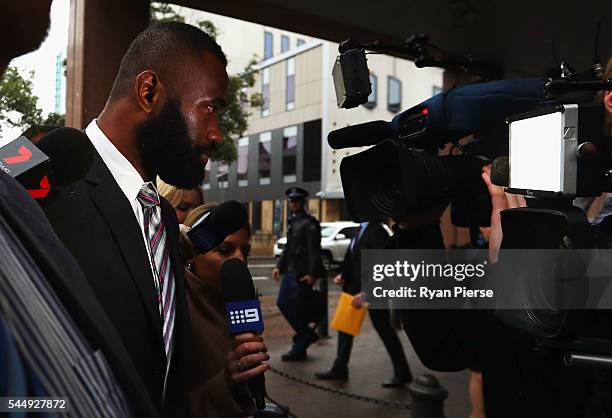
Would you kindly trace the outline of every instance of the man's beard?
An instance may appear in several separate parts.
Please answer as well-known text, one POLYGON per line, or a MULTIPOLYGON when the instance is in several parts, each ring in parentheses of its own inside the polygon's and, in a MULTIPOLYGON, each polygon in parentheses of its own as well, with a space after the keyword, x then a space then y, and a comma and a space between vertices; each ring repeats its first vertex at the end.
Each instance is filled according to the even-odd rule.
POLYGON ((141 146, 141 156, 145 172, 152 177, 158 175, 164 182, 183 189, 190 189, 203 183, 205 174, 205 165, 201 159, 201 154, 209 150, 205 147, 196 147, 188 132, 186 121, 180 109, 180 101, 176 99, 169 99, 160 112, 158 116, 143 123, 137 130, 141 146))

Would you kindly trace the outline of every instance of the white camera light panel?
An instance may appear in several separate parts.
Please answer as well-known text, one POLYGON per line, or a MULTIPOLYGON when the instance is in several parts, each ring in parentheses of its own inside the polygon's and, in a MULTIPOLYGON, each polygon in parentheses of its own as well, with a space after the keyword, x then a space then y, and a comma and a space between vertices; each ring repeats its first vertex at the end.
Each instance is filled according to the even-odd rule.
POLYGON ((510 124, 510 176, 509 187, 519 189, 559 192, 564 190, 563 162, 565 153, 563 139, 563 114, 559 112, 516 121, 510 124))

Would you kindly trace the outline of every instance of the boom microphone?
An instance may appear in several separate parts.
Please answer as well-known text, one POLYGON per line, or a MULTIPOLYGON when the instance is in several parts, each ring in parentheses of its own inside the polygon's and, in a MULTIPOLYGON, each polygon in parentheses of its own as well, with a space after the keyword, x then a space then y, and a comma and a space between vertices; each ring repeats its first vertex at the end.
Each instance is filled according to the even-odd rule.
POLYGON ((206 214, 196 223, 192 227, 187 233, 196 250, 202 253, 206 253, 223 242, 227 236, 232 234, 244 227, 247 223, 247 212, 245 206, 239 202, 231 200, 223 203, 206 214))
MULTIPOLYGON (((263 332, 264 326, 259 300, 257 298, 251 275, 246 265, 240 259, 234 258, 224 262, 221 267, 221 283, 222 297, 225 304, 230 334, 235 335, 245 333, 254 333, 259 334, 263 332)), ((249 380, 249 387, 258 409, 266 409, 265 398, 266 393, 264 375, 261 374, 249 380)))
POLYGON ((393 131, 389 122, 379 120, 350 126, 331 131, 328 136, 328 142, 331 148, 336 149, 375 145, 384 140, 392 138, 393 131))

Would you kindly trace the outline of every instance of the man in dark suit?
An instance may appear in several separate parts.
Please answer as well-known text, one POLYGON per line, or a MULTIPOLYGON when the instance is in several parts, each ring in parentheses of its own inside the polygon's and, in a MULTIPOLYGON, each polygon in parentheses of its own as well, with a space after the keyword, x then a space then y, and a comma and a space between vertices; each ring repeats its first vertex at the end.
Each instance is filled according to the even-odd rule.
POLYGON ((217 112, 224 106, 228 87, 225 55, 213 39, 195 27, 180 23, 164 23, 147 28, 133 42, 124 56, 108 100, 100 116, 89 124, 83 135, 66 130, 66 140, 83 140, 90 144, 91 167, 84 177, 60 189, 58 197, 44 206, 45 211, 60 238, 77 259, 98 299, 119 333, 158 410, 166 417, 186 415, 186 396, 191 370, 191 334, 184 288, 183 268, 178 253, 178 222, 172 206, 157 194, 155 183, 156 175, 167 183, 183 188, 191 188, 203 182, 207 154, 223 138, 217 122, 217 112))
MULTIPOLYGON (((79 416, 126 416, 153 417, 157 416, 147 392, 114 328, 98 303, 75 260, 60 242, 39 206, 15 180, 0 171, 0 282, 0 396, 47 396, 68 397, 72 413, 79 416)), ((25 3, 4 2, 0 19, 0 76, 11 58, 36 49, 44 37, 49 25, 49 10, 51 1, 29 1, 25 3)))
MULTIPOLYGON (((357 235, 353 238, 345 255, 340 274, 334 278, 334 283, 342 285, 343 292, 354 295, 353 306, 361 309, 366 295, 361 290, 361 251, 365 249, 381 249, 385 247, 389 239, 389 235, 379 220, 371 222, 365 222, 360 225, 357 235)), ((382 387, 398 387, 412 380, 411 372, 400 341, 391 323, 390 311, 386 309, 370 309, 369 313, 373 325, 383 342, 392 360, 394 374, 390 380, 382 383, 382 387)), ((330 371, 316 373, 316 378, 329 380, 333 379, 348 380, 348 367, 354 336, 338 331, 338 346, 336 359, 330 371)))

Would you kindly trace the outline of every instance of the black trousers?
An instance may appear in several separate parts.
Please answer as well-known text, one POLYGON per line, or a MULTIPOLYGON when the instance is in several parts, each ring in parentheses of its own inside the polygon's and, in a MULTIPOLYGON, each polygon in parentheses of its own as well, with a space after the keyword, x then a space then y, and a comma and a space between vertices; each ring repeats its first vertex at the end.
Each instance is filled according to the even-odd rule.
MULTIPOLYGON (((369 310, 370 318, 375 329, 382 340, 385 347, 391 358, 395 376, 412 379, 410 368, 401 343, 397 334, 391 323, 391 319, 390 310, 375 309, 369 310)), ((338 340, 337 357, 333 366, 333 370, 343 371, 348 369, 348 365, 350 358, 354 336, 339 331, 338 340)))
POLYGON ((293 345, 291 351, 297 353, 301 353, 305 352, 309 345, 318 339, 317 335, 309 325, 308 304, 312 297, 312 286, 305 283, 299 283, 294 273, 284 273, 277 301, 277 305, 287 321, 296 332, 293 338, 293 345))

